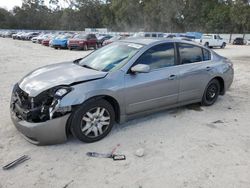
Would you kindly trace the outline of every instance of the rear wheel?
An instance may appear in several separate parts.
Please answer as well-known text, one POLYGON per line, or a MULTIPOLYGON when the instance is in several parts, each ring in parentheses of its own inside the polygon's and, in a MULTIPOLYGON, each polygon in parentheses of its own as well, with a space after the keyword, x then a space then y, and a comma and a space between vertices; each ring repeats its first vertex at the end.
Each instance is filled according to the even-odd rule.
POLYGON ((223 43, 221 47, 223 50, 225 48, 226 44, 227 43, 223 43))
POLYGON ((204 46, 208 48, 209 48, 209 43, 207 41, 204 46))
POLYGON ((207 106, 213 105, 216 101, 219 95, 220 91, 220 85, 218 80, 216 79, 214 79, 210 81, 207 86, 203 95, 202 101, 202 105, 207 106))
POLYGON ((85 103, 75 112, 74 113, 72 117, 71 129, 74 136, 76 137, 81 141, 89 143, 97 141, 105 137, 111 130, 113 126, 115 119, 115 113, 113 108, 111 104, 105 100, 101 99, 102 100, 91 100, 85 103))

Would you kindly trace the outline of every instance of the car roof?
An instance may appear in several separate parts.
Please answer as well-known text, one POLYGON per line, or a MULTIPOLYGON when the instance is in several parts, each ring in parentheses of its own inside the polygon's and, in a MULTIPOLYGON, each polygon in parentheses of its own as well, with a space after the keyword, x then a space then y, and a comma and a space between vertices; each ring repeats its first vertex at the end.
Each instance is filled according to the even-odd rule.
POLYGON ((130 38, 121 40, 120 41, 132 43, 135 43, 143 45, 148 45, 156 43, 169 42, 178 42, 194 44, 199 46, 199 44, 195 43, 192 41, 182 40, 178 39, 166 38, 130 38))

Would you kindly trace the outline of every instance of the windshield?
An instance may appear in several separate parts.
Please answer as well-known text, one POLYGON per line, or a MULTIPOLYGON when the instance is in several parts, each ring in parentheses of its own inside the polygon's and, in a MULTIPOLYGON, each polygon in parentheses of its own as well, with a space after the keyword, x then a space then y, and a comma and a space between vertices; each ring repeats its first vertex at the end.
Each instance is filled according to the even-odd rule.
POLYGON ((122 43, 118 42, 104 47, 96 51, 95 51, 80 61, 79 64, 81 66, 96 70, 101 71, 107 72, 119 69, 120 68, 125 64, 129 61, 128 60, 136 54, 142 46, 142 45, 131 43, 122 43))
POLYGON ((81 34, 83 35, 79 34, 77 35, 76 35, 72 38, 77 39, 86 39, 87 37, 87 35, 85 35, 81 34))

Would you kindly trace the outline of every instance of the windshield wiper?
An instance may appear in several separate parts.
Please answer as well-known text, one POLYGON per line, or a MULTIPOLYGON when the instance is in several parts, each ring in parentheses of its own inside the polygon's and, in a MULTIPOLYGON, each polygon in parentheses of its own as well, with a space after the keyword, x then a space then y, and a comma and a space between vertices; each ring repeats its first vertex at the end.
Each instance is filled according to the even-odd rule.
POLYGON ((89 69, 96 70, 98 69, 94 69, 94 68, 89 66, 85 64, 81 66, 89 69))
POLYGON ((80 58, 75 60, 74 59, 73 63, 78 63, 84 58, 80 58))

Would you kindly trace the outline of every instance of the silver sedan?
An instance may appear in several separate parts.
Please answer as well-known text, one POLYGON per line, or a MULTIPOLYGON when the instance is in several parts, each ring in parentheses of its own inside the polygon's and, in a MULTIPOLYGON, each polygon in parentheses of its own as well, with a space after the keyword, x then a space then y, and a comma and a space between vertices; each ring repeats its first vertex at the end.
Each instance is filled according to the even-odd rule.
POLYGON ((86 57, 70 62, 66 62, 47 66, 37 69, 24 77, 14 87, 11 100, 11 118, 16 127, 25 137, 29 141, 37 145, 56 144, 65 141, 70 133, 83 142, 95 142, 105 137, 111 130, 114 123, 122 123, 132 118, 165 109, 195 103, 200 103, 206 106, 214 104, 219 95, 223 95, 232 83, 234 74, 233 65, 229 60, 217 54, 211 50, 191 42, 179 40, 141 39, 132 39, 116 42, 95 51, 86 57))

